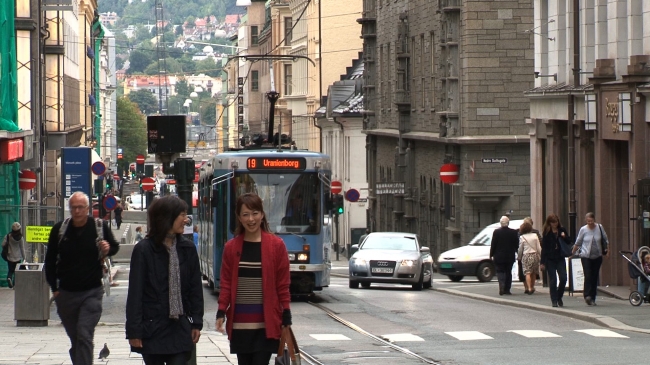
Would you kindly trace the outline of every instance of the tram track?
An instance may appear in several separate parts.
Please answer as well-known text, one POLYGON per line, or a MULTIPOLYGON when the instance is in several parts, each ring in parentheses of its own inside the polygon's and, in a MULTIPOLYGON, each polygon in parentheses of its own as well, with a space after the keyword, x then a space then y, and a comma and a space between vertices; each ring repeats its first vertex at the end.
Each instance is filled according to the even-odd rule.
MULTIPOLYGON (((371 334, 355 324, 342 318, 329 309, 319 304, 307 300, 307 303, 321 310, 337 322, 349 328, 358 333, 370 338, 375 341, 385 346, 419 361, 426 364, 438 365, 442 365, 442 363, 432 360, 426 358, 405 348, 399 346, 378 336, 371 334)), ((310 356, 315 362, 310 364, 323 364, 311 356, 310 356)), ((301 349, 301 354, 305 354, 304 353, 301 349)))

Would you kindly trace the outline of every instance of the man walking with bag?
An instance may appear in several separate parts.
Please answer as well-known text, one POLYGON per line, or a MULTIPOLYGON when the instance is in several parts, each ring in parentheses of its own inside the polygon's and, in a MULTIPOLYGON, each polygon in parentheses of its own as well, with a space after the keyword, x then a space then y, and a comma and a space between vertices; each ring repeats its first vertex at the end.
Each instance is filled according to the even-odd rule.
POLYGON ((87 365, 93 363, 93 344, 95 328, 102 314, 102 306, 103 288, 102 284, 103 270, 102 264, 105 257, 115 255, 119 249, 119 244, 114 237, 107 223, 89 216, 89 198, 84 192, 74 192, 69 199, 69 206, 71 217, 54 225, 50 233, 45 261, 46 278, 51 288, 59 316, 71 342, 70 355, 73 365, 87 365))

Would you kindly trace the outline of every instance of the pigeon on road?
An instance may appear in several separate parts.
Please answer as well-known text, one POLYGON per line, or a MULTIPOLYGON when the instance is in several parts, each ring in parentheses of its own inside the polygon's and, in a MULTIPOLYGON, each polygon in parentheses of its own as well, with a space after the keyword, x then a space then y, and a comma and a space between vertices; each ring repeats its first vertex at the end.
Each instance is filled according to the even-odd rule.
POLYGON ((104 360, 109 356, 110 352, 110 351, 108 348, 106 343, 105 343, 103 348, 100 350, 99 355, 99 359, 104 360))

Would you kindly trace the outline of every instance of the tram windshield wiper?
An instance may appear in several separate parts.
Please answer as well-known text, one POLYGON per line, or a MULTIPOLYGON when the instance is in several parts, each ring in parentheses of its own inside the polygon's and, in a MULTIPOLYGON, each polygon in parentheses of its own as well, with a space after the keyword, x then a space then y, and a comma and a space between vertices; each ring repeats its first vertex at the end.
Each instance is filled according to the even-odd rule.
POLYGON ((290 234, 298 237, 302 239, 303 241, 303 243, 307 243, 307 241, 305 237, 301 235, 295 234, 297 233, 290 232, 286 231, 288 232, 276 232, 276 234, 290 234))

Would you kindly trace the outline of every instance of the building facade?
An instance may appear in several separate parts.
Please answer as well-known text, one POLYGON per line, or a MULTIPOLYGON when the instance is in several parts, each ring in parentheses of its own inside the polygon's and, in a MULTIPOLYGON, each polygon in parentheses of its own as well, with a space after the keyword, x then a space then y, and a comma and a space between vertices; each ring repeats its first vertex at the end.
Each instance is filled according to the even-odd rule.
POLYGON ((431 248, 433 255, 465 243, 484 226, 496 222, 504 213, 521 218, 530 215, 529 135, 525 120, 529 115, 528 99, 521 93, 533 86, 533 35, 523 30, 533 28, 533 1, 417 0, 400 1, 364 0, 361 19, 365 63, 364 130, 368 137, 369 225, 373 231, 405 231, 419 234, 421 241, 431 248), (439 171, 443 164, 453 164, 459 169, 458 180, 450 184, 442 183, 439 171))
MULTIPOLYGON (((650 161, 647 157, 650 153, 650 28, 650 3, 644 1, 598 0, 580 2, 576 13, 570 2, 535 0, 534 28, 538 34, 535 38, 535 86, 525 94, 530 98, 530 126, 531 176, 531 210, 534 218, 540 222, 550 213, 557 213, 562 223, 576 233, 583 224, 586 212, 595 212, 597 222, 602 224, 609 238, 611 253, 650 245, 650 180, 650 161), (574 24, 578 24, 578 32, 574 34, 574 24)), ((626 265, 611 257, 603 262, 600 285, 623 285, 631 283, 626 265)))

